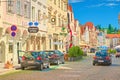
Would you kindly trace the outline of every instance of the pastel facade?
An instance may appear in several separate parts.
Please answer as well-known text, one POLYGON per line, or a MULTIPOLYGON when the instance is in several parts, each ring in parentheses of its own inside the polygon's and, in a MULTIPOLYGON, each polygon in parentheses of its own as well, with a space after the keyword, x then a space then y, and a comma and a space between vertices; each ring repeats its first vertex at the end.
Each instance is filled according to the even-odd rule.
MULTIPOLYGON (((62 51, 65 50, 65 46, 66 38, 64 35, 59 35, 62 33, 66 33, 67 35, 67 2, 69 1, 65 0, 25 0, 11 0, 14 2, 1 2, 0 5, 0 36, 0 62, 5 63, 8 61, 14 60, 13 61, 14 64, 20 63, 18 57, 20 52, 19 50, 27 51, 36 50, 47 50, 58 49, 62 51), (28 31, 28 27, 31 27, 27 24, 30 22, 37 22, 39 23, 38 27, 39 29, 38 33, 29 33, 28 31), (15 25, 17 28, 16 32, 15 30, 16 36, 12 38, 11 33, 12 33, 11 28, 12 25, 15 25), (50 21, 54 18, 55 18, 55 22, 50 21), (64 26, 65 30, 63 31, 61 30, 64 26), (51 5, 52 4, 54 5, 51 5)), ((34 24, 33 26, 35 26, 34 24)))
POLYGON ((22 46, 26 46, 26 44, 25 44, 28 37, 27 34, 27 30, 28 26, 27 24, 30 19, 30 12, 29 14, 30 8, 30 1, 28 0, 13 0, 10 2, 11 1, 1 2, 1 21, 2 19, 0 26, 2 30, 1 29, 2 35, 1 33, 2 37, 0 39, 1 44, 0 47, 0 56, 2 56, 2 58, 0 58, 0 62, 5 63, 6 61, 10 61, 13 60, 13 63, 18 63, 18 50, 22 49, 22 46), (18 28, 17 29, 15 32, 16 32, 16 36, 14 37, 11 36, 11 33, 14 31, 11 31, 11 26, 14 25, 18 28))
POLYGON ((95 26, 92 24, 94 23, 88 22, 86 24, 81 26, 81 44, 80 45, 84 47, 86 47, 95 48, 97 45, 97 34, 95 26))
POLYGON ((36 33, 29 33, 29 39, 27 40, 27 44, 28 43, 26 48, 28 48, 25 50, 45 50, 46 48, 46 44, 47 46, 46 42, 47 28, 47 19, 48 13, 47 4, 47 0, 31 0, 31 4, 30 8, 31 6, 30 10, 31 8, 30 13, 31 13, 30 17, 30 21, 28 22, 33 22, 33 25, 31 26, 35 27, 34 23, 37 22, 39 23, 37 27, 39 28, 39 31, 36 33))
POLYGON ((65 44, 66 40, 66 36, 64 35, 60 35, 63 33, 67 33, 67 6, 68 0, 48 0, 48 15, 49 19, 48 22, 48 26, 47 31, 48 29, 47 35, 48 39, 47 37, 47 42, 48 46, 47 44, 47 49, 53 50, 54 49, 58 49, 62 51, 65 50, 65 46, 66 42, 65 44), (62 32, 62 28, 65 28, 64 32, 63 30, 62 32))

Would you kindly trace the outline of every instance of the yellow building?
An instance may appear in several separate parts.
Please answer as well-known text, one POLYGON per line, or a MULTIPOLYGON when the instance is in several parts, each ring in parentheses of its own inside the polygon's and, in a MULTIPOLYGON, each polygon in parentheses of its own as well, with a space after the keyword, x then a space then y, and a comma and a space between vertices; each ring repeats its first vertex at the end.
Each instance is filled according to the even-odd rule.
POLYGON ((47 40, 48 46, 47 44, 47 49, 52 49, 50 50, 54 49, 57 49, 62 51, 65 50, 65 46, 66 38, 63 33, 67 33, 67 6, 68 0, 48 0, 48 16, 49 18, 47 32, 47 36, 48 36, 47 40))

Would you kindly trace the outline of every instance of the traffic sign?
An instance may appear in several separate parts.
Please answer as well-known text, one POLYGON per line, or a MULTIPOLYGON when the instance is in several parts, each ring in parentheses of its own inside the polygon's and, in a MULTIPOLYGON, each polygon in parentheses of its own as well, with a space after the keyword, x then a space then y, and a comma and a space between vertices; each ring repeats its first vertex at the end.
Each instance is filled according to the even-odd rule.
POLYGON ((16 31, 17 29, 18 28, 14 25, 11 26, 11 31, 16 31))
POLYGON ((13 37, 15 37, 16 33, 14 32, 12 32, 11 35, 13 37))
POLYGON ((28 25, 31 26, 33 25, 33 22, 29 22, 28 25))
POLYGON ((28 27, 28 32, 31 33, 37 33, 39 30, 39 28, 37 27, 28 27))
POLYGON ((34 22, 34 26, 38 26, 40 24, 38 22, 34 22))

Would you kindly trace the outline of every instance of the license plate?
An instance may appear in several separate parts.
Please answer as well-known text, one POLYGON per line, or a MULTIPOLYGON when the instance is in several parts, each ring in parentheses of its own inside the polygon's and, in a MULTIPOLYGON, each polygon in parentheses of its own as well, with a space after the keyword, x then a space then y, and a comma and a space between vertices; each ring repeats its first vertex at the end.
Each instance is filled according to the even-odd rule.
POLYGON ((28 61, 28 63, 34 63, 34 61, 28 61))
POLYGON ((98 60, 98 62, 105 62, 102 60, 98 60))

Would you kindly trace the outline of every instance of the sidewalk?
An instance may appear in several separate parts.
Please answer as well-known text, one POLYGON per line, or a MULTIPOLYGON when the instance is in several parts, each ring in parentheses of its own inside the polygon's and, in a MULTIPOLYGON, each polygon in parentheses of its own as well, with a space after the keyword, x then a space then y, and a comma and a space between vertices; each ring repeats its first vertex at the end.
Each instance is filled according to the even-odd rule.
POLYGON ((13 68, 8 69, 4 68, 4 63, 0 63, 0 75, 2 75, 10 72, 15 71, 18 69, 20 69, 20 64, 15 65, 13 68))

